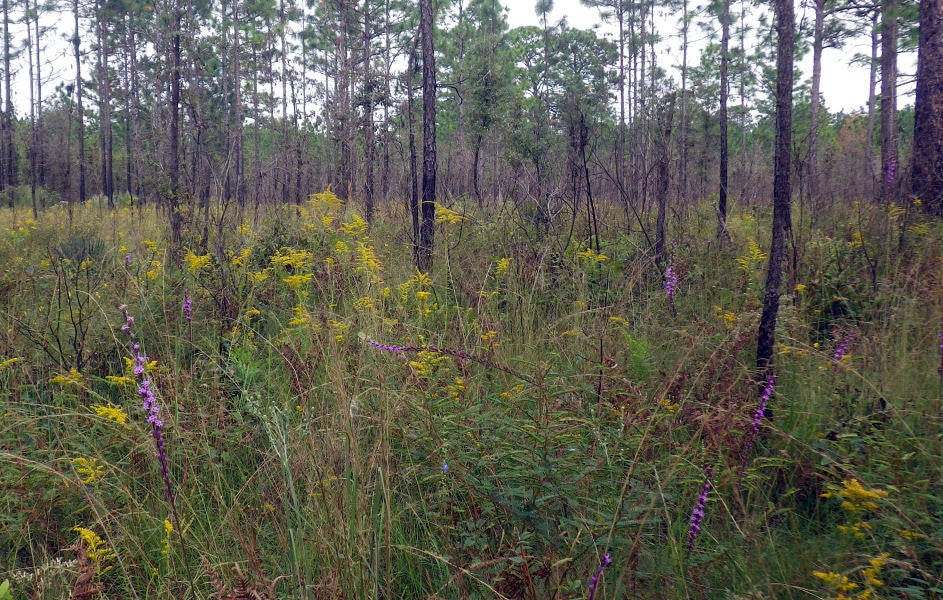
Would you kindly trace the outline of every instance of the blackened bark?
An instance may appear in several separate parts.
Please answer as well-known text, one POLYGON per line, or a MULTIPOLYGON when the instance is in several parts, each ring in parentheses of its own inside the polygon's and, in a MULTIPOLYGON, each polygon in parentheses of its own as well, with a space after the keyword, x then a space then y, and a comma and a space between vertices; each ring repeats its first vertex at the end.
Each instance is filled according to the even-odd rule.
POLYGON ((170 179, 170 189, 168 195, 168 208, 171 230, 171 243, 174 253, 179 251, 182 238, 182 220, 179 208, 180 195, 179 172, 179 133, 181 58, 181 40, 180 29, 182 18, 178 0, 173 5, 172 22, 173 30, 171 39, 170 76, 170 85, 168 141, 168 168, 170 179))
POLYGON ((426 272, 431 268, 433 251, 437 164, 436 147, 436 83, 435 60, 433 42, 433 19, 432 0, 421 0, 420 34, 422 47, 423 111, 423 166, 421 216, 419 243, 416 265, 420 271, 426 272))
POLYGON ((943 216, 943 4, 938 0, 922 0, 920 6, 919 48, 917 73, 912 184, 915 197, 921 200, 924 210, 936 216, 943 216))
POLYGON ((773 353, 782 275, 782 266, 785 255, 786 234, 791 227, 790 205, 791 201, 790 154, 792 139, 792 107, 794 40, 794 13, 793 0, 775 0, 775 7, 777 38, 776 136, 775 141, 772 240, 765 289, 763 308, 757 341, 757 369, 762 372, 769 369, 773 353))
POLYGON ((656 187, 656 200, 657 206, 655 252, 656 260, 660 260, 664 255, 666 243, 666 226, 667 210, 670 182, 671 134, 675 103, 675 93, 671 93, 668 97, 661 121, 662 127, 661 151, 658 163, 656 187))
POLYGON ((11 46, 9 28, 9 0, 3 0, 2 4, 3 16, 3 47, 5 106, 0 115, 0 149, 2 149, 0 160, 1 167, 0 172, 0 187, 6 191, 9 207, 13 208, 15 199, 14 188, 17 184, 17 175, 16 154, 13 135, 13 119, 14 111, 12 99, 11 76, 11 46))
POLYGON ((729 241, 729 235, 727 227, 728 173, 728 112, 727 108, 729 87, 728 68, 730 16, 729 5, 729 0, 722 0, 720 64, 719 122, 720 128, 719 188, 719 196, 717 210, 717 227, 716 238, 720 241, 729 241))
POLYGON ((372 223, 374 214, 375 200, 375 188, 374 165, 376 157, 376 142, 374 128, 374 97, 372 63, 372 40, 371 33, 369 3, 365 3, 363 10, 363 21, 362 44, 364 75, 364 110, 363 121, 365 156, 364 197, 365 214, 367 221, 372 223))

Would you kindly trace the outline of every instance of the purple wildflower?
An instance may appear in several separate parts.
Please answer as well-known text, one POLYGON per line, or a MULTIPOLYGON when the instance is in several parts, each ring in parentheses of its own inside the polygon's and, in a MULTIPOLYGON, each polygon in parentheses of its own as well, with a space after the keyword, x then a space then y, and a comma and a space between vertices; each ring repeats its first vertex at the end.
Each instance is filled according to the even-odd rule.
POLYGON ((442 462, 441 468, 443 472, 448 472, 449 468, 449 466, 447 462, 445 461, 442 462))
POLYGON ((604 556, 597 569, 595 574, 591 579, 591 581, 588 587, 588 595, 587 600, 593 600, 599 581, 606 567, 608 567, 612 562, 611 556, 608 552, 604 556))
POLYGON ((669 264, 666 269, 664 275, 664 287, 666 295, 667 296, 672 313, 676 312, 674 301, 674 297, 678 282, 678 278, 671 264, 669 264))
POLYGON ((760 403, 754 413, 747 439, 744 445, 742 453, 740 476, 742 477, 745 471, 749 457, 751 451, 756 438, 758 436, 761 423, 766 414, 767 406, 771 398, 775 385, 776 375, 770 373, 760 399, 760 403))
POLYGON ((131 263, 133 260, 133 254, 127 253, 124 257, 125 266, 130 268, 131 263))
POLYGON ((844 338, 836 348, 833 355, 833 362, 836 366, 848 355, 848 351, 852 342, 857 338, 857 331, 853 331, 844 338))
POLYGON ((938 338, 939 342, 940 363, 939 368, 939 373, 943 378, 943 333, 941 333, 938 338))
POLYGON ((891 186, 895 181, 897 166, 897 161, 895 157, 891 156, 888 161, 886 169, 886 183, 891 186))
POLYGON ((134 321, 134 317, 129 314, 128 310, 127 305, 122 304, 118 309, 121 310, 124 320, 124 322, 121 327, 121 331, 126 332, 133 340, 134 334, 132 328, 134 321))
POLYGON ((185 291, 183 305, 183 309, 185 316, 186 321, 188 322, 192 321, 192 301, 187 289, 185 291))
POLYGON ((712 475, 712 470, 709 466, 705 472, 705 479, 701 489, 701 492, 695 507, 691 514, 688 532, 688 542, 686 554, 690 554, 696 540, 701 530, 701 524, 705 516, 705 508, 709 492, 712 486, 709 479, 712 475))
MULTIPOLYGON (((158 462, 165 488, 166 495, 175 514, 175 499, 169 467, 169 462, 165 446, 163 434, 163 421, 159 418, 160 406, 153 390, 153 383, 146 369, 148 358, 143 352, 139 343, 133 343, 132 348, 134 356, 133 372, 139 382, 138 393, 142 401, 142 407, 146 416, 146 421, 151 427, 151 433, 155 443, 158 462)), ((135 319, 129 314, 126 304, 120 307, 125 320, 122 330, 127 332, 129 336, 133 341, 134 335, 131 326, 135 319)))
POLYGON ((407 346, 402 346, 382 344, 374 340, 368 340, 368 344, 375 348, 379 350, 388 352, 396 354, 403 351, 407 349, 407 346))

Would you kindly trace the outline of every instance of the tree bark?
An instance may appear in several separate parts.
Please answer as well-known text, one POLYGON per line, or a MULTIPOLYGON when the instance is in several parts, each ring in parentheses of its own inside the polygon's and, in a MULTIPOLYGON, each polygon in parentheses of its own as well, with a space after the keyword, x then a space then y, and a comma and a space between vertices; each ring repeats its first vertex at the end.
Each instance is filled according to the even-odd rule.
POLYGON ((76 70, 75 78, 75 85, 78 133, 78 169, 79 173, 78 192, 78 200, 81 203, 86 201, 85 144, 84 111, 83 104, 83 84, 81 70, 80 33, 79 26, 79 5, 78 0, 73 0, 74 27, 73 46, 76 70))
POLYGON ((794 42, 794 11, 793 0, 775 0, 777 44, 776 127, 775 142, 772 238, 761 319, 758 334, 756 362, 758 371, 765 372, 771 367, 774 345, 787 232, 791 229, 791 183, 790 179, 792 131, 792 107, 794 42))
POLYGON ((363 17, 362 46, 364 107, 363 122, 365 163, 364 186, 364 203, 365 215, 368 222, 372 223, 374 215, 375 199, 375 177, 374 164, 376 157, 376 142, 374 128, 374 97, 372 63, 372 46, 369 2, 366 2, 363 8, 363 17))
POLYGON ((916 92, 912 183, 914 196, 921 200, 924 210, 932 215, 943 216, 943 4, 938 0, 922 0, 920 4, 920 21, 916 92))
POLYGON ((13 208, 15 201, 15 187, 18 183, 16 156, 13 134, 13 121, 14 111, 12 99, 11 74, 11 45, 9 29, 9 0, 3 0, 2 4, 3 16, 3 47, 5 106, 0 117, 0 162, 3 166, 0 170, 0 186, 6 193, 9 208, 13 208))
POLYGON ((670 181, 671 136, 675 102, 675 94, 671 93, 667 100, 667 104, 662 116, 661 154, 658 164, 656 199, 658 209, 656 219, 656 231, 655 252, 656 260, 660 260, 664 256, 666 243, 666 231, 667 211, 670 181))
POLYGON ((423 166, 421 216, 419 243, 416 268, 426 273, 431 268, 433 250, 437 167, 436 144, 436 77, 433 38, 433 19, 432 0, 421 0, 420 31, 422 48, 423 112, 423 166))
POLYGON ((881 183, 881 200, 888 204, 896 199, 896 185, 898 177, 898 137, 896 96, 897 92, 897 48, 898 26, 898 0, 884 0, 882 14, 881 53, 881 158, 882 162, 881 183))
POLYGON ((814 0, 814 18, 812 51, 813 57, 810 104, 810 133, 807 163, 807 198, 812 201, 818 193, 818 140, 820 101, 820 91, 822 64, 822 57, 824 46, 825 0, 814 0))
POLYGON ((716 237, 718 241, 723 242, 729 241, 730 237, 727 228, 728 172, 728 114, 727 107, 729 92, 729 79, 728 74, 730 15, 729 0, 722 0, 721 28, 720 67, 719 112, 720 141, 719 156, 719 195, 717 211, 717 228, 716 237))

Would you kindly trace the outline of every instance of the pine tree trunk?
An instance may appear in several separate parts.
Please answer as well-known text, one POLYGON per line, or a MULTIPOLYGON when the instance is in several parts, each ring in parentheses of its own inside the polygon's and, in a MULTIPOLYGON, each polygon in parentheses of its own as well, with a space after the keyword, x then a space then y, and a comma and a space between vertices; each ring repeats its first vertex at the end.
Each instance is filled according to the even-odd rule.
POLYGON ((896 96, 897 92, 897 47, 898 25, 898 0, 884 0, 882 14, 881 55, 881 158, 882 162, 881 183, 881 200, 887 204, 896 199, 898 172, 898 137, 896 96))
POLYGON ((912 182, 914 196, 921 200, 924 210, 933 215, 943 216, 943 4, 938 0, 922 0, 920 6, 919 50, 917 72, 912 182))
POLYGON ((727 107, 729 92, 728 66, 730 21, 729 0, 722 0, 721 28, 720 67, 719 112, 720 139, 719 160, 719 195, 717 211, 717 226, 716 237, 719 242, 729 241, 729 234, 727 228, 728 172, 728 114, 727 107))
POLYGON ((432 265, 436 192, 437 161, 436 150, 436 77, 433 38, 433 19, 432 0, 421 0, 420 30, 422 47, 423 115, 423 167, 420 235, 416 268, 424 272, 429 271, 432 265))
POLYGON ((787 233, 791 226, 790 206, 791 202, 791 183, 790 179, 792 131, 792 110, 794 39, 794 13, 793 0, 775 0, 776 29, 778 38, 777 45, 776 128, 775 142, 772 238, 761 320, 758 333, 757 350, 757 368, 761 373, 771 367, 774 345, 787 233))

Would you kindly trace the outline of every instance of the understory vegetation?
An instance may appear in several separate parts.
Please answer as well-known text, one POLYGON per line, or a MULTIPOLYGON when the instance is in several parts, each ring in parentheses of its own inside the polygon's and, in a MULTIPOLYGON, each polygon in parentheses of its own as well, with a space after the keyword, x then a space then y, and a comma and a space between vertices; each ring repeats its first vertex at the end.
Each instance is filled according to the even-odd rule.
POLYGON ((166 216, 147 206, 101 211, 92 204, 49 208, 36 221, 21 211, 0 214, 0 584, 0 598, 534 598, 941 598, 943 588, 943 227, 913 206, 862 203, 795 211, 771 380, 756 381, 754 359, 769 241, 769 207, 734 203, 727 221, 731 242, 716 239, 713 202, 679 208, 670 218, 666 256, 655 262, 645 232, 626 226, 621 208, 597 207, 599 247, 581 215, 535 230, 532 219, 512 204, 437 206, 435 266, 426 274, 414 270, 406 208, 380 206, 371 225, 327 190, 300 205, 243 210, 214 205, 206 233, 193 226, 181 249, 167 248, 166 216))

